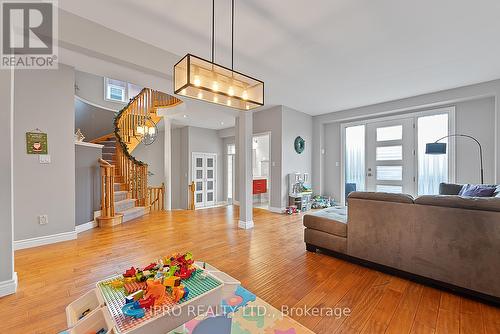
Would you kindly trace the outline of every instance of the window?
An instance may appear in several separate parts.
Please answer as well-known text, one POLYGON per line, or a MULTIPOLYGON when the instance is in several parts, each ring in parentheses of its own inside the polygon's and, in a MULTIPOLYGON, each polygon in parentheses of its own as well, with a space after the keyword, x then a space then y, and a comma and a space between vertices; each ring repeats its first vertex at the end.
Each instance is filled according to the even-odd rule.
POLYGON ((403 158, 403 152, 402 147, 403 146, 400 145, 396 146, 381 146, 376 148, 376 160, 379 161, 385 161, 402 160, 403 158))
POLYGON ((348 192, 357 190, 358 191, 365 191, 365 125, 360 125, 345 128, 345 167, 346 197, 348 192))
POLYGON ((130 98, 132 98, 139 94, 142 89, 141 87, 130 83, 114 79, 108 78, 104 78, 105 94, 105 100, 124 103, 128 102, 130 98))
POLYGON ((377 141, 383 141, 398 140, 402 140, 403 129, 403 125, 395 125, 397 126, 381 127, 376 129, 376 133, 377 141))
MULTIPOLYGON (((419 117, 417 122, 418 134, 418 195, 439 194, 439 184, 442 182, 448 182, 448 154, 438 155, 429 155, 425 154, 425 147, 426 143, 430 143, 435 141, 440 138, 447 136, 449 133, 448 119, 449 117, 448 113, 419 117)), ((442 139, 440 143, 448 143, 448 139, 442 139)))
POLYGON ((386 181, 402 181, 403 179, 403 166, 376 166, 376 172, 377 180, 386 181))

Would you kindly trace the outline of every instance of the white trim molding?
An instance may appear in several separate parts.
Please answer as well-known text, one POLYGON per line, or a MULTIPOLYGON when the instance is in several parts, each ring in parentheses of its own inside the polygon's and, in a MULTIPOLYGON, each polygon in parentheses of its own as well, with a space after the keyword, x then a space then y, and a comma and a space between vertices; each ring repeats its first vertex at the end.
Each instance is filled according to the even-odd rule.
POLYGON ((56 243, 70 240, 74 240, 77 238, 77 234, 76 230, 73 231, 60 233, 52 235, 45 236, 32 238, 29 239, 17 240, 14 241, 13 246, 14 250, 17 250, 29 248, 56 243))
POLYGON ((17 291, 18 281, 17 274, 15 271, 13 274, 13 278, 10 280, 0 282, 0 297, 1 297, 8 295, 13 294, 17 291))
POLYGON ((96 219, 92 221, 79 225, 78 224, 75 228, 76 233, 78 234, 96 227, 98 226, 96 219))
POLYGON ((285 208, 269 207, 269 211, 275 213, 284 213, 284 212, 286 208, 285 208))
POLYGON ((239 220, 238 227, 244 229, 250 229, 254 227, 254 223, 252 219, 252 221, 247 221, 247 222, 239 220))
POLYGON ((236 200, 235 201, 234 199, 232 204, 236 206, 240 206, 240 202, 236 200))

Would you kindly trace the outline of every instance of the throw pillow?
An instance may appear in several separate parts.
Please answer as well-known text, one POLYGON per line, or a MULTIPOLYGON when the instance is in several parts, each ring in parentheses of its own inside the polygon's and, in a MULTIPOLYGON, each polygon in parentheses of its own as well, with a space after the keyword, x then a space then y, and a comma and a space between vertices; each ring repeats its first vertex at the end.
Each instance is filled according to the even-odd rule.
POLYGON ((459 193, 459 196, 470 197, 492 197, 494 194, 496 190, 496 186, 482 185, 477 185, 467 184, 465 185, 464 185, 459 193))

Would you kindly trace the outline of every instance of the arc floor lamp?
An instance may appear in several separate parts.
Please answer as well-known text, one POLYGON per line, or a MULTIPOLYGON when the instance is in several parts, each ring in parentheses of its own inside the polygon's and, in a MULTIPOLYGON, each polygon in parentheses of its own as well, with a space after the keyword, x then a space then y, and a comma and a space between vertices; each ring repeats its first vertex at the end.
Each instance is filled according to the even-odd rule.
POLYGON ((485 184, 484 183, 483 158, 482 147, 479 141, 475 138, 469 135, 461 134, 454 134, 446 136, 439 139, 432 143, 426 143, 426 149, 425 154, 436 155, 446 154, 447 147, 447 143, 439 143, 439 141, 449 137, 461 137, 468 138, 476 142, 479 147, 480 169, 480 174, 481 184, 485 184))

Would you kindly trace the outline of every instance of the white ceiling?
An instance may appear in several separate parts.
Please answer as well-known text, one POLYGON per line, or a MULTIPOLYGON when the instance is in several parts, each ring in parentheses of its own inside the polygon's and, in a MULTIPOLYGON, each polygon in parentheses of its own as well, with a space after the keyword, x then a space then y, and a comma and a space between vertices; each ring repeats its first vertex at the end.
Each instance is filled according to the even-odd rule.
MULTIPOLYGON (((235 55, 235 69, 266 81, 266 104, 283 104, 307 113, 314 115, 397 99, 489 80, 500 78, 500 1, 496 0, 314 0, 236 0, 235 55)), ((61 8, 181 56, 189 52, 206 58, 210 58, 211 0, 150 0, 146 1, 128 0, 58 0, 61 8)), ((216 61, 230 66, 230 0, 216 0, 216 61)))

